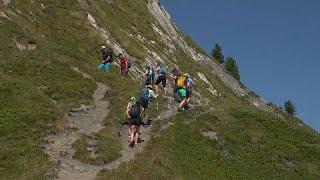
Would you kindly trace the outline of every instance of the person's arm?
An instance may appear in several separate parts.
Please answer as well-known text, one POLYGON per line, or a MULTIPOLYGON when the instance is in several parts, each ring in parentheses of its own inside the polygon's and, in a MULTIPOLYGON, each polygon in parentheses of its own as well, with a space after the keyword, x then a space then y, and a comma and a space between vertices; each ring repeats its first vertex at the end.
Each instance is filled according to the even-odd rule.
POLYGON ((126 113, 127 117, 130 118, 130 114, 129 114, 131 106, 131 105, 130 101, 127 106, 126 113))
POLYGON ((150 90, 150 96, 153 98, 157 98, 158 96, 158 94, 155 94, 153 90, 150 90))

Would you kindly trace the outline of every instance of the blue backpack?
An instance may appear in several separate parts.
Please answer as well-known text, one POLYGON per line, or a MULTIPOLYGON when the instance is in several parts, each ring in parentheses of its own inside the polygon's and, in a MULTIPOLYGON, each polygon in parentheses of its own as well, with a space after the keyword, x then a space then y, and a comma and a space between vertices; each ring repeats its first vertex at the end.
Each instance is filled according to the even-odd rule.
POLYGON ((145 88, 144 88, 140 94, 140 102, 143 103, 149 103, 150 98, 149 97, 149 89, 145 88))

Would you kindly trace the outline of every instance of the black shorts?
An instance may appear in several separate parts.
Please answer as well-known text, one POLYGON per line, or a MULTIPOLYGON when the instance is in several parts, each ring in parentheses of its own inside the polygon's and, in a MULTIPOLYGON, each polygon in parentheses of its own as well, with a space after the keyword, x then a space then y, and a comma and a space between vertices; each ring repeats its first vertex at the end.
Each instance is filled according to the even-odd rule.
POLYGON ((160 85, 158 84, 162 83, 163 87, 166 87, 166 80, 167 82, 166 77, 165 75, 159 75, 158 79, 156 80, 155 85, 160 85))
POLYGON ((187 88, 186 91, 186 98, 190 98, 192 95, 192 89, 187 88))
POLYGON ((140 102, 142 107, 145 109, 147 109, 149 106, 149 102, 142 101, 140 102))
POLYGON ((136 126, 140 126, 142 122, 141 118, 136 118, 132 119, 129 119, 129 126, 135 125, 136 126))

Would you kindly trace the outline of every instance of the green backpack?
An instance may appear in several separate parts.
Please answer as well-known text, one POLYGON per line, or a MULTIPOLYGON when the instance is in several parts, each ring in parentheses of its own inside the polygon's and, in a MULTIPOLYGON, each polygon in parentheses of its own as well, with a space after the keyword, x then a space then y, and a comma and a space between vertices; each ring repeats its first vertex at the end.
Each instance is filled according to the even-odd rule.
POLYGON ((167 73, 167 67, 164 65, 160 65, 160 74, 166 75, 167 73))

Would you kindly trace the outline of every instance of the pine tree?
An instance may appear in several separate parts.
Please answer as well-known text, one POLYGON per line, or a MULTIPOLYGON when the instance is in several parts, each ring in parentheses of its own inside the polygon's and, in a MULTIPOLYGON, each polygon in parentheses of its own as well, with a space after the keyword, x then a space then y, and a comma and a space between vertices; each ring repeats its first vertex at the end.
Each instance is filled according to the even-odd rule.
POLYGON ((239 72, 238 67, 234 58, 230 57, 228 57, 227 59, 226 57, 225 67, 226 69, 235 79, 240 80, 240 76, 239 72))
POLYGON ((222 64, 224 63, 224 56, 222 51, 222 47, 218 44, 215 44, 215 46, 212 50, 212 56, 214 59, 215 60, 219 63, 222 64))
POLYGON ((285 101, 284 106, 285 111, 290 114, 293 115, 297 114, 296 113, 296 107, 290 100, 286 100, 288 101, 285 101))

